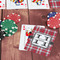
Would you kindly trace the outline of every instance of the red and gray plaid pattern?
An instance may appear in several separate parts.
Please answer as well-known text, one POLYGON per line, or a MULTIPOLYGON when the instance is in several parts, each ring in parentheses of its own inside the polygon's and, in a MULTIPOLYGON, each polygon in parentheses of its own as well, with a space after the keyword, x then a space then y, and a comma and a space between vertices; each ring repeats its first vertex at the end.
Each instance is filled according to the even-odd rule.
POLYGON ((60 0, 49 0, 51 8, 60 8, 60 0))
MULTIPOLYGON (((35 46, 31 44, 32 38, 28 38, 27 41, 27 42, 24 49, 27 49, 25 50, 30 51, 34 53, 40 54, 45 56, 49 56, 49 55, 51 51, 51 49, 53 45, 49 45, 49 47, 45 49, 41 47, 35 46)), ((57 33, 58 32, 47 29, 35 26, 32 32, 32 36, 33 35, 39 31, 39 32, 44 34, 49 35, 52 37, 51 42, 54 42, 55 38, 57 34, 57 33)))

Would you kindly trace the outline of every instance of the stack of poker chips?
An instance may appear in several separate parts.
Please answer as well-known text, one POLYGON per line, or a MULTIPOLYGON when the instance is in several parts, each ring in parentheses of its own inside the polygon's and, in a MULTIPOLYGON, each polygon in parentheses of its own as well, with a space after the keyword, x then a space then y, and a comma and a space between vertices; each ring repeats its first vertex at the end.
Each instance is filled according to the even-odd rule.
POLYGON ((56 12, 50 12, 47 17, 48 18, 47 23, 48 27, 55 29, 60 27, 60 13, 56 12))
POLYGON ((25 0, 9 0, 15 3, 17 5, 21 5, 19 4, 25 0))
POLYGON ((2 22, 0 19, 0 40, 2 40, 6 35, 7 37, 11 36, 17 32, 18 28, 18 26, 16 25, 19 21, 20 23, 21 18, 20 15, 13 13, 8 15, 6 15, 8 16, 4 18, 2 22))

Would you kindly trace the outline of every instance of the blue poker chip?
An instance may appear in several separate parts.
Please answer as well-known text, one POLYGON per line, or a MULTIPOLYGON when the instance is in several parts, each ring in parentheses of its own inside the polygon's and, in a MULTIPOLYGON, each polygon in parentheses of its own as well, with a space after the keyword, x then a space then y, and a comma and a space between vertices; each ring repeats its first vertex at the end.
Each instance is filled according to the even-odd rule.
POLYGON ((0 29, 1 27, 1 23, 2 21, 0 19, 0 29))
POLYGON ((57 13, 58 12, 50 12, 47 17, 48 19, 55 16, 57 13))
POLYGON ((1 26, 1 22, 2 22, 0 19, 0 24, 1 26))

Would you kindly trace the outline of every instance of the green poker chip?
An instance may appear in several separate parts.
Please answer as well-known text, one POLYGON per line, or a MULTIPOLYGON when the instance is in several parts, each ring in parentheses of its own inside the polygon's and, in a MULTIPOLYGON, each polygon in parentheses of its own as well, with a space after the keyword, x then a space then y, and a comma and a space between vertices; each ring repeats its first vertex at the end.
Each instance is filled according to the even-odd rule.
POLYGON ((9 20, 7 19, 3 21, 2 20, 1 26, 1 30, 5 31, 6 35, 4 36, 11 36, 15 33, 17 32, 18 28, 18 27, 13 20, 9 20))

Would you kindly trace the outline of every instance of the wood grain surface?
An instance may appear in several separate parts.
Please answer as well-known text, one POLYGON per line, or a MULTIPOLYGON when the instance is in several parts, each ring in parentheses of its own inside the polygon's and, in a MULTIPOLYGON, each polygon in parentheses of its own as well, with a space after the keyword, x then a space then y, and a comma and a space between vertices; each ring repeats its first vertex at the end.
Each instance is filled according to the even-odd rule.
POLYGON ((49 57, 47 57, 37 54, 29 52, 19 51, 19 43, 20 39, 21 25, 24 24, 30 24, 39 25, 43 25, 47 27, 45 28, 48 28, 46 23, 47 19, 47 14, 52 11, 59 12, 60 12, 60 9, 56 9, 42 10, 29 10, 28 12, 28 9, 24 9, 26 10, 23 9, 21 10, 0 10, 0 18, 2 21, 4 17, 11 13, 16 13, 21 15, 21 22, 20 22, 17 24, 18 28, 18 30, 14 35, 10 37, 6 37, 2 40, 1 45, 1 60, 60 60, 60 38, 59 29, 56 29, 56 30, 58 33, 56 39, 54 43, 54 45, 52 49, 52 51, 49 57))

